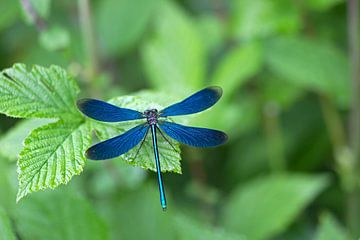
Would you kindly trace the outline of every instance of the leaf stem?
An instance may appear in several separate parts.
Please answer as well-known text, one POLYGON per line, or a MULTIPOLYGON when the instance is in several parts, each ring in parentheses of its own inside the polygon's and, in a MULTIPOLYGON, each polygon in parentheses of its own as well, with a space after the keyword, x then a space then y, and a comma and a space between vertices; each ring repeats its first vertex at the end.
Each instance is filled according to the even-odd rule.
POLYGON ((206 217, 212 221, 215 221, 214 206, 215 203, 211 201, 210 196, 211 195, 210 188, 208 184, 208 178, 207 173, 204 166, 204 160, 203 162, 204 157, 202 153, 199 149, 189 149, 189 156, 192 156, 191 161, 189 161, 189 166, 191 177, 193 184, 197 185, 197 192, 196 197, 200 204, 199 208, 206 217))
POLYGON ((348 27, 349 49, 349 53, 351 65, 352 92, 352 99, 351 106, 350 121, 349 138, 352 149, 354 153, 355 159, 360 159, 360 110, 359 106, 360 102, 360 54, 359 43, 360 45, 359 36, 359 13, 358 11, 359 7, 358 0, 349 0, 348 5, 348 27))
POLYGON ((284 144, 282 131, 281 130, 281 126, 279 116, 279 106, 274 102, 266 102, 264 106, 263 117, 264 115, 264 121, 263 119, 264 124, 266 139, 266 143, 268 151, 269 162, 270 168, 273 172, 283 172, 286 168, 286 161, 284 144))
POLYGON ((27 12, 32 19, 33 22, 38 30, 38 31, 42 31, 46 30, 47 26, 45 22, 37 13, 33 7, 30 1, 31 0, 21 0, 21 5, 25 12, 27 12))
MULTIPOLYGON (((349 141, 354 160, 354 174, 357 175, 359 167, 360 151, 360 110, 359 106, 360 102, 360 54, 359 43, 360 45, 359 36, 359 4, 358 0, 348 0, 348 48, 350 60, 352 89, 352 95, 349 128, 349 141)), ((359 212, 359 187, 357 186, 348 195, 347 211, 348 213, 348 226, 352 233, 358 235, 360 232, 359 228, 360 224, 359 212)))
POLYGON ((358 232, 358 201, 357 171, 355 167, 356 164, 353 153, 351 150, 347 141, 345 128, 344 128, 341 117, 337 110, 335 106, 330 99, 324 96, 320 96, 320 102, 324 118, 333 148, 333 153, 336 164, 336 168, 340 177, 342 187, 344 191, 347 195, 347 209, 346 215, 348 227, 354 235, 358 232))
POLYGON ((94 95, 96 91, 95 80, 96 82, 96 77, 98 70, 98 62, 96 50, 96 42, 92 24, 90 7, 89 0, 78 0, 78 4, 80 23, 85 50, 86 57, 87 61, 86 66, 86 70, 85 72, 90 85, 89 87, 91 91, 94 95))

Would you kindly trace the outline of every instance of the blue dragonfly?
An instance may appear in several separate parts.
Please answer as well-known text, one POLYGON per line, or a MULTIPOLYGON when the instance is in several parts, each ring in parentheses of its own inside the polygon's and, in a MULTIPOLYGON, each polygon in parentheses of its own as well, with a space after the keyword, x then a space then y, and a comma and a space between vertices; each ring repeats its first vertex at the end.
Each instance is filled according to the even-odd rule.
POLYGON ((167 207, 164 187, 162 178, 157 139, 157 131, 172 146, 163 133, 181 143, 195 147, 212 147, 220 145, 226 142, 228 136, 223 132, 211 129, 185 126, 172 122, 168 121, 168 117, 175 116, 192 114, 206 110, 215 104, 220 98, 223 90, 219 87, 209 87, 195 93, 182 101, 169 106, 159 111, 156 109, 149 109, 141 112, 125 108, 121 108, 100 100, 92 99, 82 99, 77 102, 78 109, 85 115, 93 119, 104 122, 118 122, 142 119, 147 120, 142 123, 120 135, 94 145, 86 151, 86 157, 93 160, 104 160, 117 157, 129 151, 140 144, 137 153, 138 153, 149 131, 151 131, 155 160, 160 198, 160 202, 164 211, 167 207))

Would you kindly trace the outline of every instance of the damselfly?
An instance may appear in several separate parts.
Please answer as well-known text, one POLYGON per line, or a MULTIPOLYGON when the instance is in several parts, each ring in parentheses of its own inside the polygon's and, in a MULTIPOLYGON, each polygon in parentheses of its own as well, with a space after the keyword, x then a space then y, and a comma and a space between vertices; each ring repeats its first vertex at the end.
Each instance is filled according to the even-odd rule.
POLYGON ((147 120, 141 124, 118 136, 96 144, 88 149, 86 153, 87 158, 94 160, 102 160, 109 159, 120 156, 140 144, 139 151, 149 131, 151 131, 155 160, 161 205, 164 211, 167 206, 163 182, 162 179, 159 155, 157 144, 157 133, 159 132, 167 142, 167 139, 163 133, 181 143, 196 147, 211 147, 223 144, 227 139, 227 135, 223 132, 211 129, 185 126, 172 122, 168 121, 168 117, 182 115, 192 114, 203 111, 216 103, 220 98, 222 94, 221 88, 217 87, 208 87, 192 95, 180 102, 174 104, 159 111, 156 109, 149 109, 141 112, 125 108, 121 108, 100 100, 92 99, 83 99, 78 101, 77 105, 81 112, 87 116, 96 120, 106 122, 118 122, 142 119, 147 120))

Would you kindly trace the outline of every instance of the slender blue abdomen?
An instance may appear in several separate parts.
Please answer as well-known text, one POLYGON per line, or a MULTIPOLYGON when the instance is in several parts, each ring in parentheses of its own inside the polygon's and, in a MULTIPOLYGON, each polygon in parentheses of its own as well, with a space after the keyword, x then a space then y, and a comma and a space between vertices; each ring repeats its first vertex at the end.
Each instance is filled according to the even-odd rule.
POLYGON ((156 129, 156 125, 151 125, 151 129, 153 145, 154 151, 155 159, 157 174, 158 183, 160 196, 160 202, 163 210, 166 210, 167 207, 165 193, 164 187, 162 179, 160 163, 159 157, 157 144, 156 129))

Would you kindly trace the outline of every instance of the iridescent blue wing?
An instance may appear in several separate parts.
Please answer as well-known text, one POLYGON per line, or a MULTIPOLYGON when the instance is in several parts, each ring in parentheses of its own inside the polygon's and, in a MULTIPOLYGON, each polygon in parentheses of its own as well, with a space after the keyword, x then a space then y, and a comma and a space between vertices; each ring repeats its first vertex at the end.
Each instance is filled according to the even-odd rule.
POLYGON ((149 128, 150 127, 143 124, 131 129, 123 134, 107 140, 99 143, 89 148, 86 152, 86 157, 93 160, 103 160, 113 158, 121 155, 127 152, 133 148, 140 143, 145 136, 149 128))
POLYGON ((178 124, 170 122, 165 121, 161 121, 159 124, 160 129, 172 138, 180 142, 191 146, 198 147, 211 147, 219 145, 225 143, 227 139, 227 135, 223 132, 216 130, 209 129, 205 128, 201 128, 185 126, 178 124))
POLYGON ((171 116, 184 115, 200 112, 210 107, 216 103, 220 98, 222 94, 222 89, 219 87, 209 87, 199 91, 180 102, 174 104, 160 111, 160 116, 163 117, 171 116))
POLYGON ((123 108, 118 107, 103 101, 98 100, 94 99, 82 99, 77 102, 78 109, 85 115, 96 120, 107 122, 118 122, 139 119, 144 118, 141 112, 129 109, 123 108))

